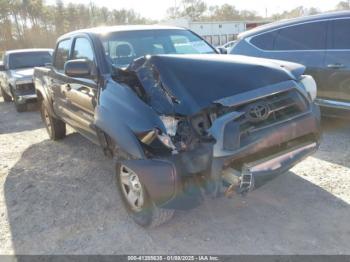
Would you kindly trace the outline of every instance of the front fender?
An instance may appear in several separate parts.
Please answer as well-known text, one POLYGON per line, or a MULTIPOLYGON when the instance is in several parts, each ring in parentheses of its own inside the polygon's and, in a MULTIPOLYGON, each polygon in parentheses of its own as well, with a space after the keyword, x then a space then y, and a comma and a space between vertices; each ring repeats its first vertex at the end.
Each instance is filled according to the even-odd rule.
POLYGON ((177 186, 179 181, 178 181, 175 167, 171 162, 164 160, 131 160, 127 161, 124 161, 119 164, 124 165, 129 168, 138 175, 141 182, 146 188, 147 192, 152 200, 156 205, 161 207, 174 198, 176 195, 177 186))
POLYGON ((118 115, 113 116, 107 109, 101 106, 97 106, 95 114, 95 125, 113 139, 113 140, 122 150, 135 158, 140 159, 144 159, 145 157, 144 152, 140 144, 135 135, 130 129, 124 122, 123 119, 118 118, 118 115))
POLYGON ((146 132, 158 128, 165 132, 164 126, 159 117, 152 108, 145 103, 127 86, 119 84, 111 79, 106 81, 107 82, 105 88, 101 89, 99 100, 99 102, 95 109, 95 125, 101 130, 111 137, 123 151, 131 155, 136 158, 141 159, 145 158, 143 150, 135 134, 146 132))
POLYGON ((46 75, 42 75, 39 77, 40 76, 35 76, 33 82, 34 80, 35 91, 38 98, 42 103, 44 103, 50 114, 55 117, 58 118, 58 117, 55 113, 52 106, 52 99, 50 95, 48 90, 50 89, 49 84, 49 77, 46 75))

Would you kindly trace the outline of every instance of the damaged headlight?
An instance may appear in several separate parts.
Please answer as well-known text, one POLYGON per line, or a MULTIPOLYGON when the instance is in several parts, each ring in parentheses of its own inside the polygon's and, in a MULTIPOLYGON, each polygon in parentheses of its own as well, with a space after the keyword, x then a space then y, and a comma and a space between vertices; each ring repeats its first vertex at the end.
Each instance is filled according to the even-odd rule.
POLYGON ((154 145, 154 142, 157 141, 161 142, 163 145, 170 149, 174 150, 175 148, 175 146, 172 141, 169 135, 161 132, 160 130, 156 129, 150 131, 145 133, 139 134, 139 138, 141 141, 143 143, 150 146, 154 145))
POLYGON ((177 129, 179 120, 176 119, 176 118, 169 116, 160 116, 160 118, 164 125, 168 135, 171 136, 175 136, 177 132, 177 129))
POLYGON ((300 81, 304 88, 307 92, 309 95, 311 100, 314 101, 316 99, 317 93, 317 85, 313 77, 308 75, 303 75, 301 81, 300 81))
POLYGON ((164 134, 157 134, 158 139, 167 147, 170 149, 174 150, 175 149, 175 145, 173 143, 170 137, 168 136, 170 135, 164 134))

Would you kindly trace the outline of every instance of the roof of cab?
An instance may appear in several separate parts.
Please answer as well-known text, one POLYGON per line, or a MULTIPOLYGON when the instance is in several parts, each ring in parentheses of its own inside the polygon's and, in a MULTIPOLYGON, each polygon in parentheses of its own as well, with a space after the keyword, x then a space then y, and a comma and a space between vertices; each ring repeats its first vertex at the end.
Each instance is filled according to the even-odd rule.
POLYGON ((17 53, 22 53, 39 52, 52 52, 53 50, 54 49, 38 48, 33 48, 29 49, 22 49, 8 50, 4 53, 7 55, 17 53))
POLYGON ((107 26, 90 28, 73 31, 61 36, 58 40, 73 36, 74 35, 81 33, 90 33, 98 35, 106 34, 114 32, 127 31, 132 31, 153 30, 163 30, 180 29, 185 30, 184 28, 171 26, 157 25, 122 25, 118 26, 107 26))
POLYGON ((239 38, 243 38, 255 35, 263 32, 268 31, 282 27, 296 24, 301 23, 310 22, 314 21, 325 20, 350 17, 350 11, 338 11, 334 12, 330 12, 302 17, 290 19, 287 19, 267 24, 260 26, 242 33, 239 36, 239 38))

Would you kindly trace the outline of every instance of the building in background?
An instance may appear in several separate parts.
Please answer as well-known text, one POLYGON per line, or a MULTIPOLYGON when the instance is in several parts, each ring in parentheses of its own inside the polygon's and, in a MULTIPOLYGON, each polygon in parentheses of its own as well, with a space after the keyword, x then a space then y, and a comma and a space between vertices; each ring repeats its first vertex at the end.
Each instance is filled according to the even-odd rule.
POLYGON ((197 34, 201 36, 214 46, 218 46, 223 45, 228 42, 236 39, 239 33, 243 32, 250 29, 267 23, 271 21, 223 21, 201 22, 194 22, 187 18, 180 18, 178 19, 174 19, 163 21, 162 20, 161 24, 166 25, 170 25, 187 28, 191 30, 197 34))

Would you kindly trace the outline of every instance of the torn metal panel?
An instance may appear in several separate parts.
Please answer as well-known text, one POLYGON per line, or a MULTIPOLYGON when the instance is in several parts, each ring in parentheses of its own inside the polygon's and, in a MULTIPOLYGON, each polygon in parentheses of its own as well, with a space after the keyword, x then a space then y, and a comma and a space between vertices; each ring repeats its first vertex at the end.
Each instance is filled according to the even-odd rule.
MULTIPOLYGON (((160 88, 168 96, 168 100, 160 99, 157 105, 161 104, 168 108, 169 104, 173 104, 173 112, 184 115, 192 115, 212 105, 214 101, 228 97, 230 97, 271 85, 296 79, 294 75, 276 62, 272 63, 264 59, 255 59, 252 61, 248 58, 242 57, 215 55, 158 55, 147 57, 145 64, 153 70, 148 71, 147 77, 143 74, 143 70, 138 70, 137 73, 141 82, 149 94, 150 98, 161 93, 160 88), (154 88, 158 88, 157 92, 154 88)), ((301 65, 299 69, 295 66, 295 70, 304 71, 301 65)), ((158 100, 161 96, 157 96, 154 100, 158 100)))

